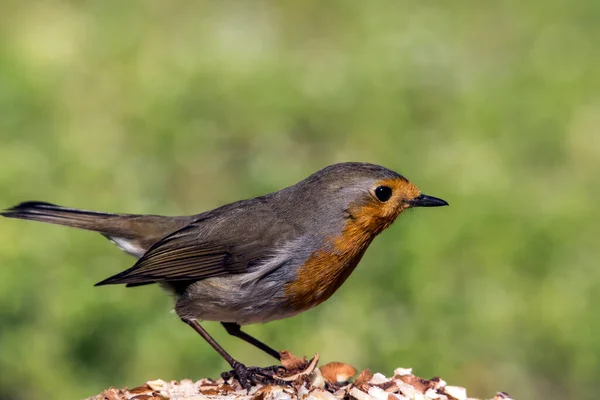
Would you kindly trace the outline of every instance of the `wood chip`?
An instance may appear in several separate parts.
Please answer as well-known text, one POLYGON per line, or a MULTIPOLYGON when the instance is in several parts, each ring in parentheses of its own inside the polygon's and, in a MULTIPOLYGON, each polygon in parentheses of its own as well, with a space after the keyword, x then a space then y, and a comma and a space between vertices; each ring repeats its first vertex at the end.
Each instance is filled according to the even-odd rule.
POLYGON ((285 350, 280 352, 281 363, 283 367, 285 367, 287 372, 292 374, 305 369, 309 363, 306 359, 306 357, 300 358, 296 357, 290 352, 285 350))
POLYGON ((349 364, 337 362, 331 362, 324 365, 319 368, 322 375, 325 380, 330 383, 339 383, 347 381, 356 375, 357 370, 349 364))
POLYGON ((373 377, 373 373, 368 369, 364 369, 358 376, 354 382, 354 386, 360 389, 365 387, 368 391, 368 383, 371 379, 373 377))
POLYGON ((467 398, 467 394, 466 389, 461 387, 455 386, 445 386, 443 389, 443 393, 454 399, 459 400, 466 400, 467 398))

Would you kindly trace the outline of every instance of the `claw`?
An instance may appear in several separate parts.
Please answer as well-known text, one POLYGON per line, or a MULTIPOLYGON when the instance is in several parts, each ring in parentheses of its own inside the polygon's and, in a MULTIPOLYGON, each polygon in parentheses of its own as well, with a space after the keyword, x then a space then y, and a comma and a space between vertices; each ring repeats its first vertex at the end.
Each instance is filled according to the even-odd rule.
POLYGON ((220 376, 226 381, 232 378, 237 379, 241 386, 247 390, 250 391, 253 385, 262 384, 288 385, 291 383, 280 379, 277 377, 277 373, 281 370, 285 371, 286 369, 281 366, 274 366, 262 368, 260 367, 246 367, 244 364, 236 363, 231 371, 223 372, 220 376))
POLYGON ((250 369, 256 369, 264 372, 265 371, 269 371, 275 373, 273 374, 285 373, 287 370, 284 366, 280 365, 272 365, 274 366, 265 367, 263 368, 253 367, 250 369))

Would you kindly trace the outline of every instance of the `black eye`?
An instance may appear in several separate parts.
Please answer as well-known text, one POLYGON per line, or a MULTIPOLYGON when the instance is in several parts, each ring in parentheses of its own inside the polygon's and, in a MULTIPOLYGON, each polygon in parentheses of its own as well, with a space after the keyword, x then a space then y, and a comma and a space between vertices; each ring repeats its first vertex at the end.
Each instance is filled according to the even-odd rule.
POLYGON ((392 195, 392 190, 390 187, 384 186, 380 186, 375 189, 375 194, 378 199, 382 202, 385 202, 389 200, 392 195))

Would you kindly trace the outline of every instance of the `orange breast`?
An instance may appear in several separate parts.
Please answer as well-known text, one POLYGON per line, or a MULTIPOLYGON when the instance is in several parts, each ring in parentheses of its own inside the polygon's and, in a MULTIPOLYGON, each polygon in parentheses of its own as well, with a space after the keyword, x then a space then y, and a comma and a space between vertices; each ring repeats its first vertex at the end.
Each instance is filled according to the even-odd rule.
POLYGON ((374 221, 367 209, 363 207, 354 214, 354 218, 348 222, 340 237, 330 239, 332 244, 328 250, 315 251, 298 271, 297 279, 286 284, 284 292, 290 306, 299 311, 303 311, 311 308, 326 300, 335 292, 354 270, 372 240, 382 229, 381 223, 374 221))

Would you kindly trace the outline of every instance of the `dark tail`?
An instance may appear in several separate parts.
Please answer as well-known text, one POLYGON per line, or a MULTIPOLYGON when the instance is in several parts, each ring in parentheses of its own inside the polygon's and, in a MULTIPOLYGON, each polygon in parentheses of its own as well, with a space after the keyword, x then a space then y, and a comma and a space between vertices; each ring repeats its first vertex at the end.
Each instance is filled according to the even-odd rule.
POLYGON ((120 248, 129 253, 138 256, 159 240, 188 224, 191 217, 168 217, 152 215, 138 215, 105 213, 64 207, 48 203, 35 201, 28 201, 20 204, 0 213, 4 217, 44 222, 68 226, 98 232, 102 234, 117 244, 120 248))
POLYGON ((120 225, 117 220, 126 216, 116 214, 104 213, 63 207, 44 202, 32 201, 28 201, 20 204, 0 213, 4 217, 21 219, 52 223, 94 231, 109 235, 122 235, 128 233, 120 225))

